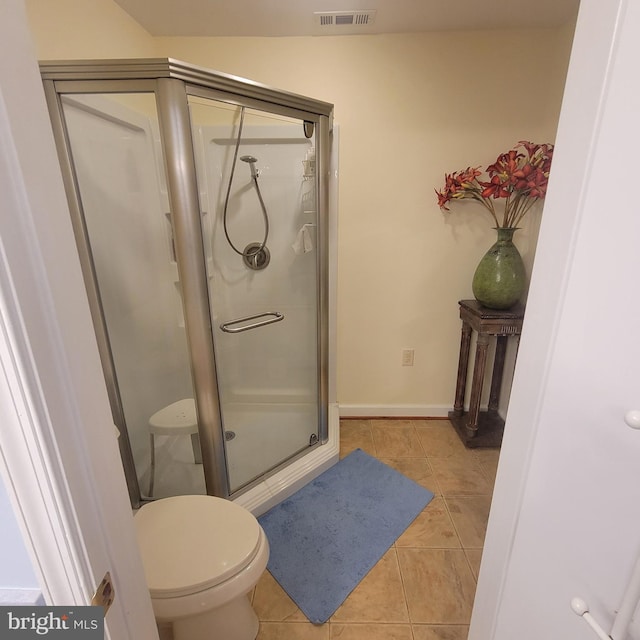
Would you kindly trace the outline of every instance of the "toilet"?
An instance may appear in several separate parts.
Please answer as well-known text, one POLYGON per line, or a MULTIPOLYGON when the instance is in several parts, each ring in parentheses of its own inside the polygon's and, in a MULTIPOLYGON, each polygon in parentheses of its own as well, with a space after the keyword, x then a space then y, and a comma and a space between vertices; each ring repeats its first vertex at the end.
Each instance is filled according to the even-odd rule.
POLYGON ((251 591, 266 568, 269 555, 269 545, 263 530, 254 516, 246 509, 228 500, 211 496, 189 495, 160 499, 146 504, 135 514, 134 521, 145 574, 157 623, 172 623, 174 640, 255 640, 258 630, 259 622, 247 595, 251 591))

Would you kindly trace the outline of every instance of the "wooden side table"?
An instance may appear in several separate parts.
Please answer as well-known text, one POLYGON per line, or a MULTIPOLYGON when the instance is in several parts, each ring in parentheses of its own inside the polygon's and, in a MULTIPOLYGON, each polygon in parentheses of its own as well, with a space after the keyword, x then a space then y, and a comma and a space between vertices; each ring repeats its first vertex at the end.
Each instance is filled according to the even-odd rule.
POLYGON ((525 307, 519 304, 509 310, 496 310, 485 308, 475 300, 460 300, 459 304, 462 323, 462 332, 454 407, 449 414, 449 418, 463 442, 468 448, 487 447, 497 447, 501 445, 504 426, 504 420, 498 415, 498 410, 508 337, 512 336, 519 337, 521 332, 525 307), (492 336, 496 336, 496 349, 487 411, 480 411, 480 407, 489 342, 492 336), (464 411, 464 405, 472 330, 477 331, 477 341, 473 371, 471 393, 468 413, 464 411))

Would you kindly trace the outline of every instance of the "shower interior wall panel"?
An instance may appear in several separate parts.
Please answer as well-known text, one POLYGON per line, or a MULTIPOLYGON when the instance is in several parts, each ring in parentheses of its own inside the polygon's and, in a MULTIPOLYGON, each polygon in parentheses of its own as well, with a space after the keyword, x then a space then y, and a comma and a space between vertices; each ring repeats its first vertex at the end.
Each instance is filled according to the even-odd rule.
POLYGON ((302 160, 312 148, 314 142, 305 138, 300 127, 253 125, 244 126, 227 209, 227 230, 235 246, 241 250, 251 242, 261 242, 264 237, 265 225, 249 165, 238 160, 243 155, 255 156, 259 187, 269 216, 269 233, 267 245, 272 259, 264 270, 250 270, 226 240, 223 225, 224 202, 232 168, 236 139, 228 126, 200 126, 193 137, 199 142, 196 149, 207 262, 210 266, 209 279, 224 429, 236 433, 239 439, 227 442, 229 472, 232 486, 239 487, 261 474, 256 471, 276 467, 284 458, 308 447, 311 435, 317 432, 317 276, 315 180, 305 180, 302 160), (265 312, 278 312, 284 315, 283 321, 237 334, 222 332, 221 323, 265 312), (295 252, 293 246, 302 227, 306 225, 312 248, 306 252, 295 252))
MULTIPOLYGON (((303 223, 313 224, 309 232, 315 244, 315 212, 303 213, 303 189, 312 186, 303 183, 301 157, 312 144, 303 137, 284 139, 276 129, 269 138, 264 128, 258 132, 247 127, 245 137, 255 143, 242 145, 242 152, 258 157, 259 185, 270 217, 270 232, 267 244, 272 257, 269 266, 261 271, 251 271, 225 241, 221 215, 207 216, 211 241, 206 248, 213 269, 210 274, 216 341, 221 352, 233 353, 233 357, 224 359, 226 368, 222 381, 223 393, 228 401, 259 400, 280 400, 316 401, 307 390, 316 388, 315 354, 316 344, 316 297, 316 252, 296 255, 292 246, 303 223), (266 311, 279 311, 285 315, 285 321, 257 330, 228 335, 220 330, 220 323, 266 311), (299 192, 292 191, 290 185, 294 181, 300 182, 299 192), (265 379, 272 383, 265 388, 265 379)), ((247 165, 237 162, 229 208, 229 233, 237 247, 243 248, 249 242, 262 240, 265 225, 247 165)), ((228 138, 221 138, 215 130, 204 130, 203 137, 208 170, 206 188, 212 210, 221 212, 230 169, 233 147, 228 138)))
MULTIPOLYGON (((310 388, 315 388, 315 370, 308 365, 315 362, 316 337, 316 313, 314 304, 316 297, 316 251, 297 255, 292 246, 303 224, 308 224, 312 243, 316 240, 316 210, 306 213, 303 208, 304 190, 313 189, 313 183, 302 180, 302 164, 300 159, 312 145, 300 132, 283 131, 284 127, 276 127, 271 131, 245 127, 245 139, 254 142, 241 145, 242 153, 256 156, 260 187, 270 217, 270 232, 267 244, 273 260, 263 271, 250 271, 225 240, 221 212, 233 154, 233 141, 212 129, 202 131, 208 171, 206 185, 209 207, 218 214, 209 218, 211 243, 205 249, 213 265, 210 280, 216 336, 235 356, 227 363, 234 369, 225 374, 226 393, 231 397, 241 399, 255 390, 265 388, 265 377, 271 380, 279 395, 287 388, 294 398, 310 388), (226 321, 260 312, 270 309, 284 313, 285 317, 295 316, 295 321, 270 325, 268 339, 261 330, 232 335, 220 335, 219 326, 226 321), (297 192, 290 189, 291 182, 300 184, 297 192), (271 368, 265 371, 259 364, 267 362, 271 368)), ((229 207, 229 233, 235 245, 242 248, 250 242, 262 240, 264 223, 247 165, 237 162, 229 207)))
MULTIPOLYGON (((98 282, 132 450, 139 478, 145 486, 149 463, 149 416, 171 402, 192 395, 179 293, 176 288, 177 272, 171 253, 170 227, 166 214, 169 210, 158 140, 157 125, 149 115, 154 111, 153 94, 132 96, 64 96, 63 102, 98 282)), ((159 440, 159 446, 172 444, 159 440)))

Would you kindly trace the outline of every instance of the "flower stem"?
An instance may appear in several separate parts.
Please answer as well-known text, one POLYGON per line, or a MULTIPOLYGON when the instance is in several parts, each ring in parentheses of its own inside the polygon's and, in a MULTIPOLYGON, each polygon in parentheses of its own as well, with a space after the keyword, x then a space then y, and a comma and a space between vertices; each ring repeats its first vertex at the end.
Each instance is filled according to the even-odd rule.
POLYGON ((522 219, 529 210, 538 199, 539 198, 527 198, 523 200, 523 204, 519 209, 514 216, 514 223, 510 226, 517 226, 522 219))
POLYGON ((478 193, 474 193, 473 199, 481 203, 490 213, 494 220, 496 227, 500 227, 493 203, 491 200, 484 198, 478 193))

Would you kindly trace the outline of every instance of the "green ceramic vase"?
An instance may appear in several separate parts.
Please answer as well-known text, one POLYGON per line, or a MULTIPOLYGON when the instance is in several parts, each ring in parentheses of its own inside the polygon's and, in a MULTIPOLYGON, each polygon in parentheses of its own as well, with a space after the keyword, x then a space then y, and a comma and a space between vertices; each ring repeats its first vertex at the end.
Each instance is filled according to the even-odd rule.
POLYGON ((497 241, 482 258, 474 274, 472 288, 474 296, 483 306, 493 309, 509 309, 518 302, 524 291, 526 283, 524 266, 521 255, 513 243, 513 235, 517 228, 497 228, 497 241))

